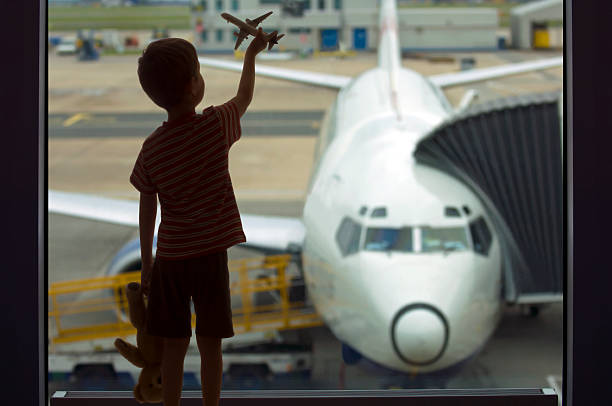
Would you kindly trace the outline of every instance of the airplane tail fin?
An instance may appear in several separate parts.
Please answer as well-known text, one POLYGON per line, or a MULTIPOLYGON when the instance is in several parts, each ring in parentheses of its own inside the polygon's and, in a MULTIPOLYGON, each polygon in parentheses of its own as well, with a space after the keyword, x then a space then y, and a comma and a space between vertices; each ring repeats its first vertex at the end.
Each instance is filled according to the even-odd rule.
POLYGON ((278 40, 279 40, 286 35, 284 34, 278 35, 275 31, 271 36, 269 40, 268 50, 270 50, 272 49, 273 45, 278 44, 278 40))

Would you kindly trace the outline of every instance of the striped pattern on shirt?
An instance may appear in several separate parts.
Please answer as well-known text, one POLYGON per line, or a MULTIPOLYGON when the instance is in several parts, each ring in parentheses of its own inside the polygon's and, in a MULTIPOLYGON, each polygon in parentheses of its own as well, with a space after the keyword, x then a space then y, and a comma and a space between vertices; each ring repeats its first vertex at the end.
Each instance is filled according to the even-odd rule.
POLYGON ((158 194, 161 208, 161 219, 157 239, 157 257, 169 259, 185 259, 223 250, 246 240, 243 230, 228 169, 228 155, 230 147, 241 137, 240 118, 236 104, 231 101, 219 106, 211 106, 199 114, 190 114, 171 123, 166 122, 149 136, 144 142, 129 180, 143 194, 158 194))

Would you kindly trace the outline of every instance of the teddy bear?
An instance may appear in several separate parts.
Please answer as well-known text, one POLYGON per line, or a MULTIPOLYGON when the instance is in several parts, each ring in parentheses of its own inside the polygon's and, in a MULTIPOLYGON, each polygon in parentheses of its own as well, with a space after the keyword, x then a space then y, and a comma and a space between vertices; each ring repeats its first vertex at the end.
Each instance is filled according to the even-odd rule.
POLYGON ((162 401, 161 368, 163 345, 162 338, 150 335, 145 332, 145 325, 146 321, 145 316, 146 308, 143 295, 140 284, 136 282, 132 282, 127 285, 126 295, 128 300, 129 310, 129 318, 132 324, 137 330, 136 341, 138 345, 135 346, 118 337, 115 341, 114 344, 119 353, 130 362, 136 366, 142 368, 137 384, 133 391, 135 399, 140 403, 157 403, 162 401))

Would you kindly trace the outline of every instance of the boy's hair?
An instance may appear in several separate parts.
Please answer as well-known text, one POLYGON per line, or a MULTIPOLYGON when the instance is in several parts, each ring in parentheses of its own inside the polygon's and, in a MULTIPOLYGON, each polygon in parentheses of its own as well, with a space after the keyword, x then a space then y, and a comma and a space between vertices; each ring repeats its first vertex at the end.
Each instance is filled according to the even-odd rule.
POLYGON ((138 61, 138 75, 141 86, 154 103, 167 110, 180 103, 185 94, 187 86, 192 78, 197 74, 198 64, 196 50, 190 42, 179 38, 167 38, 157 40, 149 44, 138 61))

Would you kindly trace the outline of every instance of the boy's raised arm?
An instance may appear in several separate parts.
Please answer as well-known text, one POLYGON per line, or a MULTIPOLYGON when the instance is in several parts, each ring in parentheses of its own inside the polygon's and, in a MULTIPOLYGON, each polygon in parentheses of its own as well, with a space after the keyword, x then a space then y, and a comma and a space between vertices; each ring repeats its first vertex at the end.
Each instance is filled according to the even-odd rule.
POLYGON ((257 36, 252 40, 245 54, 242 73, 237 94, 232 100, 236 103, 240 117, 244 114, 251 101, 253 96, 255 76, 255 58, 257 54, 267 47, 268 38, 275 33, 268 34, 267 36, 263 35, 262 29, 259 27, 257 36))

